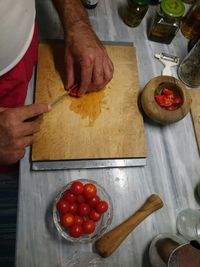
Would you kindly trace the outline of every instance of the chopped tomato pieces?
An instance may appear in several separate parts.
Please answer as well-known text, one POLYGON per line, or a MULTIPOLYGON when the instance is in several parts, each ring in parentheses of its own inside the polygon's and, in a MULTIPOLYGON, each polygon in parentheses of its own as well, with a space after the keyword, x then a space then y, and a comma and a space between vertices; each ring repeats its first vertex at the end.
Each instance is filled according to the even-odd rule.
POLYGON ((178 108, 182 103, 182 98, 173 90, 165 88, 162 89, 158 91, 157 89, 157 94, 155 95, 155 99, 158 105, 159 105, 164 108, 168 110, 174 110, 178 108))

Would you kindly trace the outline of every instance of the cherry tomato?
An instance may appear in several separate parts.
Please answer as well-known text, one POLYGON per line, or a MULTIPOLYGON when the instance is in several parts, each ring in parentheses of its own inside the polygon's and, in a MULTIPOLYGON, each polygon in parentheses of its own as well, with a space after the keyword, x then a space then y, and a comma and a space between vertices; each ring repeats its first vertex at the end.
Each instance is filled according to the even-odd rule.
POLYGON ((173 100, 173 105, 177 106, 178 105, 182 103, 182 100, 180 96, 176 96, 173 100))
POLYGON ((172 90, 166 88, 165 87, 162 91, 164 95, 173 96, 175 95, 173 93, 172 90))
POLYGON ((80 216, 85 216, 89 215, 90 211, 90 207, 89 204, 85 203, 81 203, 83 204, 80 204, 78 208, 78 212, 80 216))
POLYGON ((72 237, 77 238, 81 236, 83 232, 83 229, 81 225, 79 224, 75 224, 71 226, 69 230, 69 235, 72 237))
POLYGON ((88 221, 84 221, 82 226, 83 228, 83 232, 86 234, 90 234, 94 232, 96 227, 96 225, 94 221, 92 220, 86 220, 88 221))
POLYGON ((99 221, 101 217, 101 214, 96 211, 97 210, 92 210, 89 215, 90 219, 94 221, 99 221))
POLYGON ((77 212, 78 208, 78 205, 75 201, 74 203, 70 203, 69 206, 69 212, 73 214, 74 216, 77 212))
POLYGON ((89 207, 94 207, 100 200, 100 198, 96 195, 92 197, 87 200, 87 203, 91 206, 89 207))
POLYGON ((75 87, 71 89, 69 93, 70 96, 75 97, 79 97, 78 94, 78 87, 75 87))
POLYGON ((79 195, 77 195, 76 198, 78 203, 84 203, 86 201, 83 195, 81 194, 79 195))
POLYGON ((61 199, 57 202, 56 207, 59 213, 63 214, 68 212, 69 210, 69 203, 63 199, 61 199))
POLYGON ((103 213, 107 211, 108 209, 108 205, 106 201, 99 201, 99 203, 95 206, 95 210, 100 213, 103 213))
POLYGON ((87 183, 89 184, 85 184, 84 187, 83 194, 85 197, 86 198, 91 198, 96 195, 96 192, 97 190, 95 185, 91 183, 87 183))
POLYGON ((173 104, 173 97, 164 95, 156 95, 155 98, 157 103, 162 107, 167 108, 172 106, 173 104))
POLYGON ((64 196, 62 197, 70 203, 74 203, 76 200, 76 196, 68 190, 64 193, 64 196))
POLYGON ((83 190, 84 190, 84 186, 81 182, 77 181, 76 181, 72 183, 70 190, 74 195, 78 195, 82 194, 83 190))
POLYGON ((63 215, 60 219, 60 224, 65 228, 67 228, 73 225, 74 223, 74 215, 70 213, 67 213, 63 215))
POLYGON ((80 215, 75 215, 74 218, 74 224, 78 224, 82 225, 83 221, 84 221, 83 217, 79 216, 80 215))

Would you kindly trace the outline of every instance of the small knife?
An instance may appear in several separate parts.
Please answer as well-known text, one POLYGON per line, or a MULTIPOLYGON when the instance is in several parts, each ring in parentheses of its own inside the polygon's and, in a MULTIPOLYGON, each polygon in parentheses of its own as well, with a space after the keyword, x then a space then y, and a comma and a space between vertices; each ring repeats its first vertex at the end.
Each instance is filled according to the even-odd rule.
POLYGON ((50 103, 51 108, 52 107, 54 106, 61 100, 66 96, 70 95, 76 97, 78 97, 78 95, 76 91, 75 93, 73 92, 72 91, 77 88, 78 85, 76 84, 74 85, 67 90, 69 91, 65 91, 65 93, 59 96, 53 101, 50 103))

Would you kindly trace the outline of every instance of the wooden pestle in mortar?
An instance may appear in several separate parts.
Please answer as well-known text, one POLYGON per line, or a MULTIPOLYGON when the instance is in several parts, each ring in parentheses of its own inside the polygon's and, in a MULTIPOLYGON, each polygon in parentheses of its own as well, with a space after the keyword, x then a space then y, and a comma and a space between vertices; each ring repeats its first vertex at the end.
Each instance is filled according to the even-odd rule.
POLYGON ((103 257, 107 257, 111 255, 119 246, 125 239, 136 227, 139 224, 147 217, 155 211, 163 207, 163 202, 159 196, 154 194, 149 197, 141 208, 135 213, 126 220, 112 230, 103 235, 101 238, 96 241, 95 246, 98 253, 103 257))

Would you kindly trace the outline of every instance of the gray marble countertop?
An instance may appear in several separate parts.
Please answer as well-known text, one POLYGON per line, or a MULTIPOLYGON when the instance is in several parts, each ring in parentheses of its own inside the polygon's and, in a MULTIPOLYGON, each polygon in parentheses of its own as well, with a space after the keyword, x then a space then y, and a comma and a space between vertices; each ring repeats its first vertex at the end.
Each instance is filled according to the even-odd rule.
MULTIPOLYGON (((16 267, 41 267, 100 266, 89 264, 84 265, 84 254, 89 258, 87 253, 92 251, 91 245, 83 245, 71 244, 59 236, 54 227, 52 220, 51 206, 53 199, 64 185, 72 180, 88 178, 98 182, 109 191, 113 201, 114 213, 111 228, 117 225, 132 214, 144 203, 148 196, 154 193, 159 195, 164 201, 164 207, 150 216, 137 227, 110 257, 100 261, 101 266, 132 267, 150 266, 148 252, 149 245, 152 239, 160 233, 176 233, 176 218, 179 211, 185 208, 199 208, 194 196, 194 188, 200 180, 200 160, 192 122, 190 113, 184 119, 177 123, 166 126, 160 126, 153 123, 148 119, 144 117, 145 135, 148 153, 147 164, 143 167, 78 170, 31 172, 29 161, 30 152, 28 148, 20 166, 20 181, 16 254, 16 267), (80 253, 82 259, 80 265, 72 265, 73 255, 76 259, 80 253), (71 263, 67 263, 66 259, 71 259, 71 263)), ((94 29, 102 41, 133 42, 137 50, 137 56, 139 73, 140 91, 150 79, 161 74, 163 66, 154 56, 155 53, 163 52, 179 56, 181 60, 187 54, 187 41, 179 32, 170 45, 161 44, 148 41, 146 33, 148 24, 155 7, 151 6, 145 18, 137 28, 130 28, 123 23, 118 14, 118 9, 127 1, 117 0, 100 0, 97 8, 89 12, 90 20, 94 29)), ((62 31, 57 16, 47 0, 37 1, 39 27, 42 38, 48 38, 57 39, 62 37, 62 31)), ((29 87, 29 95, 27 99, 27 103, 32 101, 33 87, 33 78, 29 87)), ((172 72, 176 77, 176 67, 172 72)))

